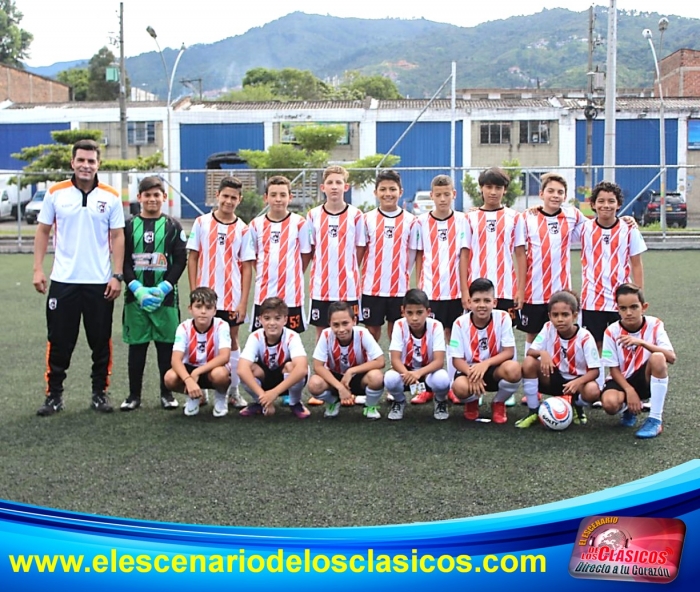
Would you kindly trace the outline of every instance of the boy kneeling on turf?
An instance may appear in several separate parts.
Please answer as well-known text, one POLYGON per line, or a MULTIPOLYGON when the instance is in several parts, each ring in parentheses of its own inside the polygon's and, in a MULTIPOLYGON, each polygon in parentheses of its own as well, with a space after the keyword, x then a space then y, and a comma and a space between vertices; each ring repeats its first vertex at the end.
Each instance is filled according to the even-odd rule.
POLYGON ((587 418, 583 407, 596 400, 600 395, 600 390, 596 381, 600 371, 601 364, 594 338, 590 332, 576 324, 579 311, 579 300, 575 294, 567 290, 562 290, 554 293, 548 302, 549 318, 528 351, 522 364, 523 386, 529 410, 528 415, 515 423, 516 428, 528 428, 538 421, 539 396, 538 392, 553 396, 565 396, 573 403, 575 424, 587 424, 587 418))
POLYGON ((516 352, 511 316, 508 312, 496 309, 495 287, 491 280, 484 278, 478 278, 469 285, 469 300, 470 312, 459 317, 453 325, 450 343, 450 354, 456 371, 452 389, 457 398, 466 402, 464 416, 467 420, 476 421, 479 417, 479 397, 487 392, 496 392, 491 405, 493 423, 503 424, 507 422, 505 402, 517 391, 521 378, 520 365, 514 360, 516 352))
POLYGON ((184 414, 190 416, 195 415, 199 412, 200 404, 206 399, 202 389, 215 389, 215 402, 213 413, 214 417, 224 417, 228 412, 226 392, 230 384, 230 371, 228 365, 231 347, 231 338, 228 326, 223 320, 216 318, 217 295, 214 290, 204 287, 198 287, 190 293, 190 301, 189 310, 192 317, 177 327, 171 361, 172 368, 165 373, 164 381, 167 388, 174 391, 186 393, 189 397, 184 408, 184 414))
POLYGON ((624 283, 616 289, 615 296, 621 320, 610 325, 605 331, 602 352, 602 364, 610 369, 610 379, 605 383, 601 397, 604 410, 609 414, 622 413, 620 424, 626 427, 633 427, 642 408, 641 399, 651 398, 650 416, 634 435, 639 438, 653 438, 661 433, 663 408, 668 387, 668 365, 675 362, 676 356, 662 321, 654 317, 643 315, 649 305, 645 301, 642 289, 632 283, 624 283))
POLYGON ((259 316, 257 320, 262 327, 250 334, 240 357, 238 372, 245 389, 253 397, 254 402, 241 410, 240 415, 246 417, 262 414, 271 415, 275 412, 274 400, 288 393, 290 410, 298 419, 309 418, 310 412, 301 402, 302 393, 308 373, 308 363, 306 354, 299 334, 285 326, 288 321, 289 306, 278 296, 264 299, 259 306, 259 316))
POLYGON ((322 331, 313 354, 313 366, 315 374, 309 380, 308 390, 310 394, 326 403, 324 417, 331 418, 338 415, 342 403, 350 405, 355 395, 366 396, 364 415, 371 420, 380 419, 378 404, 384 388, 382 370, 384 366, 384 355, 380 347, 367 328, 355 326, 356 318, 351 304, 340 301, 329 304, 328 319, 329 326, 322 331))
POLYGON ((389 346, 392 369, 387 371, 384 378, 386 389, 394 398, 387 418, 391 420, 403 420, 406 403, 405 391, 410 391, 415 396, 426 391, 431 391, 434 395, 434 418, 440 420, 448 420, 447 395, 451 384, 447 371, 443 369, 445 361, 445 344, 444 331, 442 323, 430 317, 430 303, 427 295, 423 290, 409 289, 403 299, 402 316, 393 326, 391 342, 389 346))

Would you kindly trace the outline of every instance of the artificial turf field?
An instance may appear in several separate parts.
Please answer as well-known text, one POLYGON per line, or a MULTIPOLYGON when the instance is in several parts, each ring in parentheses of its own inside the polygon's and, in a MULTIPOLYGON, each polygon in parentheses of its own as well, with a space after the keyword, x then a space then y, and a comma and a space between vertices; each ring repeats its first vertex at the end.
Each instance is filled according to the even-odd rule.
MULTIPOLYGON (((0 498, 82 512, 162 521, 259 526, 333 526, 387 524, 448 519, 511 510, 589 493, 644 477, 697 457, 700 446, 700 355, 700 252, 651 252, 644 254, 647 299, 651 304, 649 313, 663 318, 679 359, 670 372, 670 387, 664 415, 664 431, 656 440, 640 441, 601 411, 590 411, 588 424, 557 433, 540 426, 517 431, 512 424, 527 412, 520 404, 509 411, 509 423, 501 426, 464 421, 461 408, 452 407, 450 420, 441 423, 432 419, 432 405, 408 407, 404 421, 388 422, 384 405, 382 420, 373 422, 363 418, 360 408, 343 408, 337 420, 323 420, 323 408, 312 408, 312 417, 301 422, 282 408, 272 417, 240 418, 236 413, 216 420, 207 406, 197 417, 185 418, 180 410, 166 413, 159 406, 154 348, 149 351, 142 409, 128 413, 97 414, 89 408, 89 352, 82 331, 65 386, 66 411, 43 419, 34 414, 43 400, 45 356, 45 297, 35 292, 31 284, 31 255, 0 255, 0 360, 0 498)), ((121 297, 115 309, 112 401, 116 408, 127 394, 126 347, 121 341, 121 297)), ((303 336, 309 357, 313 350, 314 332, 309 330, 303 336)), ((575 288, 580 282, 580 268, 574 255, 575 288)))

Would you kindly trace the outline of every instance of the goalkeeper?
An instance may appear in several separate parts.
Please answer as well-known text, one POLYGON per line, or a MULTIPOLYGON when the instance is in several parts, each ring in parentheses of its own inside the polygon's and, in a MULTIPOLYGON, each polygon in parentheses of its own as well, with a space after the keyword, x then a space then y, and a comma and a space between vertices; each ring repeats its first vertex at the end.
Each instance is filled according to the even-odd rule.
POLYGON ((177 283, 186 266, 186 236, 180 223, 175 219, 161 212, 166 196, 162 179, 156 176, 149 176, 140 181, 138 188, 138 198, 141 208, 140 214, 127 221, 125 229, 125 243, 124 278, 127 285, 123 315, 123 340, 129 345, 128 360, 129 396, 119 407, 123 412, 137 409, 141 404, 143 377, 149 343, 155 342, 160 378, 160 403, 165 410, 178 408, 178 402, 164 384, 164 375, 170 367, 171 356, 176 330, 180 321, 177 283))

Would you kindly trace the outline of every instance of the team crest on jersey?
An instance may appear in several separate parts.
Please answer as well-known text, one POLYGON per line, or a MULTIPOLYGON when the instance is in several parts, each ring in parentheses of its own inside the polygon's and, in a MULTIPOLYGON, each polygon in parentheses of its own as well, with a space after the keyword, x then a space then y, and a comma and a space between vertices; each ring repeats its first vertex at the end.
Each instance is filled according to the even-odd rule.
POLYGON ((276 244, 280 242, 280 232, 278 231, 271 231, 270 238, 271 243, 275 243, 276 244))
POLYGON ((57 307, 57 299, 55 298, 50 298, 48 301, 48 308, 51 310, 55 310, 57 307))
POLYGON ((604 244, 609 245, 610 243, 610 239, 611 239, 610 235, 606 234, 602 236, 602 240, 604 244))
POLYGON ((447 241, 448 237, 448 234, 446 229, 439 229, 438 232, 438 240, 441 241, 447 241))
POLYGON ((320 312, 318 308, 313 308, 311 312, 311 316, 312 320, 317 321, 319 320, 320 316, 320 312))
POLYGON ((217 239, 218 245, 222 246, 225 245, 226 234, 224 233, 218 233, 217 235, 217 239))
POLYGON ((144 234, 144 243, 150 244, 154 242, 154 232, 152 231, 146 231, 144 234))
POLYGON ((394 233, 394 227, 385 227, 384 233, 385 237, 389 239, 393 239, 394 233))
POLYGON ((550 235, 551 234, 559 234, 559 226, 558 221, 548 222, 548 227, 550 235))
POLYGON ((496 220, 487 220, 486 223, 486 231, 489 232, 496 232, 496 220))
POLYGON ((349 366, 349 357, 347 353, 342 353, 341 351, 340 358, 340 363, 341 367, 348 368, 349 366))
POLYGON ((564 358, 568 357, 568 348, 563 346, 562 345, 561 350, 562 355, 564 358))
POLYGON ((529 321, 529 320, 528 316, 521 313, 520 317, 520 321, 522 326, 525 327, 528 325, 529 321))
POLYGON ((333 238, 337 238, 338 237, 339 227, 338 225, 329 225, 328 228, 329 236, 333 238))
POLYGON ((274 368, 276 365, 276 352, 270 352, 269 355, 268 359, 268 363, 270 368, 274 368))
POLYGON ((483 338, 479 339, 479 349, 483 350, 487 350, 488 348, 488 342, 487 338, 483 338))
POLYGON ((206 343, 204 342, 198 342, 197 349, 198 352, 201 353, 205 353, 206 349, 206 343))
POLYGON ((99 213, 105 213, 107 203, 104 201, 98 201, 97 204, 97 208, 99 213))

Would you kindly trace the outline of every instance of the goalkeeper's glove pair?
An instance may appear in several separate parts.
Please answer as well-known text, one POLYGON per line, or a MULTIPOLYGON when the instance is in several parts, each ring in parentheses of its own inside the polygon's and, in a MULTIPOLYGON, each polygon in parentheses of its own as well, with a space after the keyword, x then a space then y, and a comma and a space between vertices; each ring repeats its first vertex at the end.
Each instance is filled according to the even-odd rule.
POLYGON ((132 280, 128 286, 130 290, 134 295, 141 308, 147 312, 152 312, 159 308, 167 295, 173 290, 173 285, 166 281, 161 282, 155 287, 145 288, 142 283, 137 280, 132 280))

